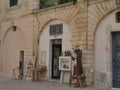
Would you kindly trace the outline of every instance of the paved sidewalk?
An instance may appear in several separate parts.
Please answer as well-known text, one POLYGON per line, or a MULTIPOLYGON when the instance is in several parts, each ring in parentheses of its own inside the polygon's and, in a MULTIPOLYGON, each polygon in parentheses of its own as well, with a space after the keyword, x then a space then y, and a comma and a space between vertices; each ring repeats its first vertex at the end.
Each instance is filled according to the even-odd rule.
POLYGON ((78 88, 70 87, 69 85, 57 83, 46 81, 33 82, 29 80, 14 80, 6 78, 0 78, 0 90, 108 90, 106 89, 100 88, 102 89, 98 88, 94 88, 90 87, 84 88, 78 88))

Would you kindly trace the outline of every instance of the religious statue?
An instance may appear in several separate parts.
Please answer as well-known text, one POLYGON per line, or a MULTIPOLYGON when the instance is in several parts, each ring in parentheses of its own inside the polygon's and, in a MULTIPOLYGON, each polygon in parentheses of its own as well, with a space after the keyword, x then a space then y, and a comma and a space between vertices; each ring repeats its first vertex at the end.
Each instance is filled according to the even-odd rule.
POLYGON ((73 73, 73 77, 71 77, 75 80, 74 83, 75 87, 81 86, 80 87, 86 86, 86 83, 85 78, 86 78, 84 74, 83 73, 82 60, 82 52, 79 48, 79 46, 76 46, 74 50, 73 48, 73 52, 71 54, 72 58, 74 62, 73 73))
POLYGON ((79 48, 79 46, 76 46, 74 52, 75 55, 73 57, 74 63, 75 61, 73 72, 73 76, 81 76, 83 74, 82 61, 82 52, 79 48))

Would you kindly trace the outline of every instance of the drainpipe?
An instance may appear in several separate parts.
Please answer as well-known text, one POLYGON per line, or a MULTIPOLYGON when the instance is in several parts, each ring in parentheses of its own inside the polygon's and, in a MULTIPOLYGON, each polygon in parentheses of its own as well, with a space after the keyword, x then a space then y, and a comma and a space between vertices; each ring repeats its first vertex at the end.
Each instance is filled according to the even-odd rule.
POLYGON ((89 0, 86 0, 87 10, 87 23, 86 36, 86 49, 88 49, 88 10, 89 0))
MULTIPOLYGON (((35 15, 34 8, 32 13, 33 15, 33 22, 35 19, 38 23, 38 27, 37 31, 38 33, 36 41, 36 43, 34 39, 33 40, 33 51, 35 58, 35 65, 36 63, 35 67, 38 63, 39 61, 39 40, 40 30, 39 32, 40 26, 40 22, 38 18, 37 13, 35 15), (35 49, 35 47, 36 47, 36 48, 35 49)), ((34 22, 33 24, 33 31, 34 29, 34 22)), ((34 36, 34 30, 33 32, 33 38, 34 36)), ((35 8, 35 10, 36 10, 36 9, 35 8)))
POLYGON ((3 50, 3 42, 2 39, 0 44, 1 52, 0 50, 1 54, 1 74, 3 77, 2 73, 3 75, 3 54, 4 56, 3 52, 4 48, 3 50))

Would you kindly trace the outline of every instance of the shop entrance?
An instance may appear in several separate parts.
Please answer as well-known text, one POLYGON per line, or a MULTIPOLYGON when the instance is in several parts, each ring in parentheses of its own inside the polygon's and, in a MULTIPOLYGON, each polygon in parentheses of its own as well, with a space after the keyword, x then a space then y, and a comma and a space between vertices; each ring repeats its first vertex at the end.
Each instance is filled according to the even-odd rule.
POLYGON ((59 56, 61 55, 62 49, 62 40, 60 39, 54 39, 56 40, 52 40, 52 79, 59 79, 60 77, 59 63, 59 56))
POLYGON ((113 73, 113 79, 112 77, 113 83, 113 87, 116 88, 120 88, 120 32, 113 32, 112 35, 112 65, 113 63, 112 67, 113 73))

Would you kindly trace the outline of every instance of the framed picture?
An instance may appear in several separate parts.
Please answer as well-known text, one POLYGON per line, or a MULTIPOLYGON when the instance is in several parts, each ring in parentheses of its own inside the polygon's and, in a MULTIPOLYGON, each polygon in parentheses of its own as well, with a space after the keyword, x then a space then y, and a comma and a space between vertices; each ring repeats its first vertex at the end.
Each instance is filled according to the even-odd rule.
POLYGON ((69 56, 60 56, 59 59, 59 70, 71 70, 71 57, 69 56))

